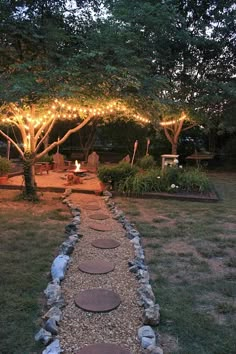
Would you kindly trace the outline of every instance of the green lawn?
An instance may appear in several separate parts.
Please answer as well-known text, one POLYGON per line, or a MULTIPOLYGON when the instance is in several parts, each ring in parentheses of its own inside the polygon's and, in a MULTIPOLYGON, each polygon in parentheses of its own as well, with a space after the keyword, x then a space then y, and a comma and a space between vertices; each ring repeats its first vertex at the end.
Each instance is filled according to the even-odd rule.
POLYGON ((50 266, 53 259, 57 254, 58 247, 62 242, 64 238, 64 227, 70 218, 70 215, 67 209, 59 200, 59 195, 47 193, 46 192, 41 203, 35 204, 15 200, 17 192, 9 191, 1 191, 0 204, 0 221, 1 225, 0 238, 0 305, 1 309, 0 314, 0 354, 20 354, 41 353, 41 346, 36 344, 34 340, 34 336, 39 327, 39 320, 44 303, 43 292, 49 280, 47 275, 50 270, 50 266))
POLYGON ((142 240, 152 279, 152 284, 157 300, 161 307, 161 323, 159 327, 164 354, 236 354, 236 174, 219 174, 210 176, 223 200, 217 203, 210 203, 188 202, 161 199, 157 200, 117 198, 117 202, 126 213, 130 220, 135 223, 142 235, 142 240))

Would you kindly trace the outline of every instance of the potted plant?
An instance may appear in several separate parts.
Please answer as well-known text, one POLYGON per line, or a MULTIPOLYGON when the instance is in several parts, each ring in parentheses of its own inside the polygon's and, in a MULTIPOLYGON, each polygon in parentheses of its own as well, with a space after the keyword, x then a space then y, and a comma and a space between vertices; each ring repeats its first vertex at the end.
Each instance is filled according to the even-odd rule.
POLYGON ((11 166, 11 162, 7 159, 3 157, 0 157, 0 184, 3 184, 7 183, 8 177, 8 173, 10 172, 11 166))

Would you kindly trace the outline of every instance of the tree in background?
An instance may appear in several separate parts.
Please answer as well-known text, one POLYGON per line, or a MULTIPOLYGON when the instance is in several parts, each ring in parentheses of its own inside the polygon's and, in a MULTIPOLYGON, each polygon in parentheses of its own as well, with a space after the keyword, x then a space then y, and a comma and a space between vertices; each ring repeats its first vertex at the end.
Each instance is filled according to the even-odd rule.
MULTIPOLYGON (((123 35, 123 46, 129 54, 127 58, 131 57, 134 63, 132 71, 127 64, 127 76, 131 75, 136 78, 136 86, 130 89, 132 95, 138 97, 146 112, 150 112, 156 127, 159 120, 168 120, 168 114, 163 116, 162 106, 169 107, 166 112, 176 107, 175 115, 185 112, 190 120, 203 123, 209 135, 210 142, 214 138, 217 131, 227 130, 232 132, 235 128, 235 124, 230 117, 235 107, 236 90, 235 85, 235 10, 234 1, 201 1, 195 2, 184 0, 158 1, 136 1, 119 0, 111 2, 107 1, 107 5, 113 16, 109 21, 115 23, 117 27, 118 39, 123 35)), ((121 52, 115 56, 118 63, 121 52)), ((118 66, 114 65, 113 73, 118 66)), ((214 148, 212 142, 209 147, 214 148)))
POLYGON ((87 124, 87 125, 83 127, 83 129, 78 131, 79 141, 80 147, 83 152, 83 158, 86 163, 88 160, 88 156, 91 151, 93 148, 96 138, 96 134, 98 126, 100 120, 98 116, 97 119, 94 119, 87 124))
POLYGON ((135 141, 138 140, 138 149, 137 154, 140 156, 144 156, 146 151, 147 136, 148 137, 154 138, 155 132, 150 123, 139 121, 135 121, 126 117, 121 115, 122 116, 105 121, 101 126, 99 132, 99 136, 101 140, 106 141, 107 145, 111 144, 110 145, 113 150, 119 152, 123 157, 127 154, 132 155, 135 141))

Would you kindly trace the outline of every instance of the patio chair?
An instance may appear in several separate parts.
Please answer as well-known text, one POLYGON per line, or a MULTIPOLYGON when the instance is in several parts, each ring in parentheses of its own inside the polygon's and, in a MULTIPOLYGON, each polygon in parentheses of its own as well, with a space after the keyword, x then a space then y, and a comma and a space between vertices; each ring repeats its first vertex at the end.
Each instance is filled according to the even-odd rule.
POLYGON ((49 163, 45 162, 43 163, 37 163, 34 165, 35 169, 35 174, 39 174, 42 175, 44 171, 45 172, 48 174, 50 169, 50 167, 49 163))
POLYGON ((96 174, 99 163, 99 156, 96 152, 92 152, 88 157, 88 160, 86 165, 86 169, 90 172, 95 172, 96 174))
POLYGON ((59 172, 61 171, 65 171, 71 168, 72 161, 64 160, 64 156, 58 152, 53 155, 54 170, 59 172))

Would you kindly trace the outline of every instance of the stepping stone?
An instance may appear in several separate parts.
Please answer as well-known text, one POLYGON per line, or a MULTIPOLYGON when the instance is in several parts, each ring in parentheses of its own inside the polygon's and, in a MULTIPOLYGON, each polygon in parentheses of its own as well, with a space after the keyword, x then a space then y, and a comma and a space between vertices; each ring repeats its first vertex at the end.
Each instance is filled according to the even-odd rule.
POLYGON ((108 231, 112 231, 112 229, 109 225, 99 224, 96 223, 92 225, 89 225, 89 228, 94 230, 104 232, 108 231))
POLYGON ((120 243, 118 241, 111 239, 96 239, 98 240, 94 240, 91 244, 93 244, 91 245, 97 248, 106 249, 111 249, 116 248, 120 246, 120 243))
POLYGON ((97 213, 89 215, 89 218, 97 220, 103 220, 111 218, 109 217, 111 216, 101 213, 97 213))
POLYGON ((76 306, 86 311, 93 312, 108 312, 115 309, 120 305, 121 301, 119 295, 114 292, 110 290, 102 289, 89 289, 91 290, 86 290, 79 293, 74 298, 76 306))
POLYGON ((79 264, 79 269, 83 272, 91 274, 105 274, 110 272, 114 270, 114 265, 111 263, 107 261, 101 260, 88 260, 90 261, 86 261, 79 264))
POLYGON ((87 205, 83 208, 86 210, 97 210, 101 209, 100 206, 96 205, 94 205, 90 204, 92 205, 87 205))
POLYGON ((131 352, 117 345, 113 344, 102 343, 100 344, 96 344, 87 346, 79 351, 77 354, 131 354, 131 352))

